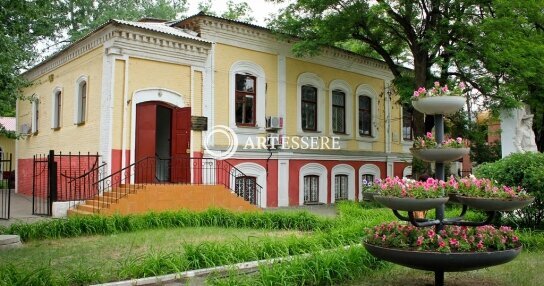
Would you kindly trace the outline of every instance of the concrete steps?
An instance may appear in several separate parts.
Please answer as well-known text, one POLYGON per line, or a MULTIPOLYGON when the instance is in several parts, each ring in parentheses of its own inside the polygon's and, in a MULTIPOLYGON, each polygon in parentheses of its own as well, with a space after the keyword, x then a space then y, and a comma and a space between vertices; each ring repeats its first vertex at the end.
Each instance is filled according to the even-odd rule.
POLYGON ((118 213, 125 214, 142 213, 152 211, 158 212, 162 211, 186 209, 196 211, 201 211, 210 208, 222 208, 237 211, 255 211, 260 210, 257 206, 253 205, 232 193, 229 189, 221 185, 191 185, 169 184, 159 184, 155 185, 122 185, 111 190, 111 192, 107 192, 73 208, 68 211, 68 215, 86 215, 96 213, 107 215, 118 213))

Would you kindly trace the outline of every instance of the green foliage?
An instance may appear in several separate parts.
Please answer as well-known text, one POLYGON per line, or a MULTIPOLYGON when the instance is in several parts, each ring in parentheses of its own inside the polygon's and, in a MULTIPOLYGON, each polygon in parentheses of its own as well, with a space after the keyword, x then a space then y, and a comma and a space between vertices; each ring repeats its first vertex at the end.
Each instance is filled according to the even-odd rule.
POLYGON ((2 8, 0 14, 0 21, 3 23, 0 28, 0 76, 0 116, 15 116, 15 105, 16 99, 20 94, 20 89, 29 83, 19 76, 20 72, 28 68, 32 63, 38 52, 35 46, 36 42, 45 38, 52 38, 56 28, 56 24, 62 16, 55 11, 57 1, 41 0, 0 0, 0 5, 2 8))
POLYGON ((98 234, 102 235, 148 229, 176 227, 213 226, 231 228, 280 229, 294 229, 304 231, 326 229, 331 228, 333 224, 331 220, 318 217, 305 212, 290 213, 266 212, 235 213, 219 209, 212 209, 197 213, 186 211, 155 213, 149 213, 141 215, 134 215, 122 216, 118 215, 108 216, 76 216, 65 219, 45 221, 30 224, 22 223, 16 223, 5 229, 0 229, 0 234, 15 234, 20 235, 23 241, 46 239, 50 238, 73 237, 98 234))
MULTIPOLYGON (((252 10, 248 3, 244 1, 237 3, 231 0, 227 1, 227 10, 220 14, 220 17, 232 20, 242 21, 245 22, 250 23, 255 21, 255 17, 251 16, 252 10)), ((198 9, 208 15, 218 16, 218 15, 213 9, 213 4, 211 0, 206 0, 198 3, 198 9)))
POLYGON ((353 280, 361 277, 374 271, 385 268, 388 264, 375 258, 360 246, 353 246, 347 249, 342 248, 324 252, 316 253, 311 256, 305 257, 298 257, 291 261, 270 265, 265 265, 261 266, 257 275, 253 276, 232 276, 225 278, 217 278, 207 281, 212 285, 321 285, 337 285, 341 282, 353 280))
POLYGON ((520 224, 525 227, 541 227, 544 219, 544 153, 516 153, 493 163, 487 163, 480 166, 474 172, 477 177, 489 178, 496 181, 501 184, 512 186, 520 186, 530 194, 535 197, 535 202, 526 208, 516 211, 512 221, 520 224))

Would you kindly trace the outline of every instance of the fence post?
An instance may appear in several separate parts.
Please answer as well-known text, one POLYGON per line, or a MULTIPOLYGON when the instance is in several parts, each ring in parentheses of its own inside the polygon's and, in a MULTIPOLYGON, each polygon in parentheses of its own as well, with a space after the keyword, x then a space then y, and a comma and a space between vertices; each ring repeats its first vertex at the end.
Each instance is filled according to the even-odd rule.
POLYGON ((53 204, 57 199, 57 162, 55 162, 54 157, 54 150, 50 150, 49 152, 48 159, 48 185, 50 198, 49 201, 49 215, 52 215, 52 208, 53 204))

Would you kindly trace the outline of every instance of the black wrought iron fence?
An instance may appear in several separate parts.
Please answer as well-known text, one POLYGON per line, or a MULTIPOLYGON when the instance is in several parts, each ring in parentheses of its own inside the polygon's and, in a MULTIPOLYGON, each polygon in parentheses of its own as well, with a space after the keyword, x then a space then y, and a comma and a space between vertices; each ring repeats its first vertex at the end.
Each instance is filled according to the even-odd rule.
POLYGON ((15 175, 13 169, 12 158, 12 154, 2 153, 0 151, 0 219, 4 219, 6 220, 10 218, 11 193, 14 187, 15 175))

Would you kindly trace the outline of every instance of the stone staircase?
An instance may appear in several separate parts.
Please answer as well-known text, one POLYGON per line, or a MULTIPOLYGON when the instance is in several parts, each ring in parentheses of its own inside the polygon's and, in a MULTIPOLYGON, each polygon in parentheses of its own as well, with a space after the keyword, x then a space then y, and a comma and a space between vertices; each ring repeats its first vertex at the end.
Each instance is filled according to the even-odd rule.
POLYGON ((110 191, 86 201, 68 210, 68 216, 97 214, 110 215, 117 213, 120 214, 128 214, 143 213, 151 211, 159 212, 185 209, 193 211, 201 211, 210 208, 221 208, 236 211, 258 211, 261 209, 238 196, 222 185, 190 185, 168 184, 143 184, 141 185, 122 185, 112 188, 110 191))

